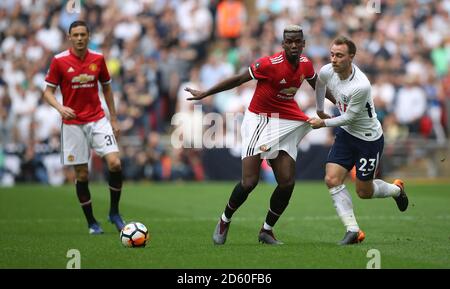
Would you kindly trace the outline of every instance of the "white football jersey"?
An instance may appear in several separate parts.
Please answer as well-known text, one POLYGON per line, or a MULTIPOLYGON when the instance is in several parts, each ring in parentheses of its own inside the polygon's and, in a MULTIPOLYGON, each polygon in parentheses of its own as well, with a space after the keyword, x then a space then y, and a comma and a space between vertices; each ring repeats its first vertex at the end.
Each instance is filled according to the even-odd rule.
POLYGON ((316 85, 316 93, 318 110, 322 110, 324 97, 326 86, 334 96, 336 100, 336 104, 341 114, 340 116, 324 120, 327 127, 333 127, 340 126, 350 134, 358 138, 369 141, 374 141, 381 137, 383 133, 381 124, 378 120, 371 94, 371 83, 365 75, 356 65, 352 64, 352 73, 346 80, 341 80, 330 63, 321 68, 316 85))

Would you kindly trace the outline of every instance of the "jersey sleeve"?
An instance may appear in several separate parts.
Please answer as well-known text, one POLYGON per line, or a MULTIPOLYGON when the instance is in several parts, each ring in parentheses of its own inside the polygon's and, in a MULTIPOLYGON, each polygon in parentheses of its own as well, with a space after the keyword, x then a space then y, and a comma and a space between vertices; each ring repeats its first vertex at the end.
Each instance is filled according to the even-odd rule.
POLYGON ((109 73, 108 70, 104 57, 102 57, 101 60, 100 67, 99 80, 102 85, 107 84, 111 82, 111 78, 109 73))
POLYGON ((333 71, 331 64, 326 64, 328 65, 324 65, 320 70, 318 75, 318 79, 322 81, 323 83, 327 84, 332 75, 333 71))
POLYGON ((328 81, 330 77, 329 68, 330 67, 326 65, 321 68, 316 82, 315 92, 316 96, 316 110, 319 111, 323 111, 324 109, 324 101, 326 93, 326 86, 328 81))
POLYGON ((59 70, 58 64, 56 58, 53 58, 50 64, 50 66, 46 76, 45 81, 49 86, 56 87, 61 83, 61 80, 62 76, 59 70))
POLYGON ((305 66, 305 78, 306 80, 310 80, 313 79, 316 74, 314 69, 313 64, 309 59, 305 57, 301 57, 301 61, 304 62, 305 66))
POLYGON ((249 70, 250 74, 253 79, 269 79, 271 76, 270 72, 271 72, 270 66, 271 64, 267 57, 265 57, 257 60, 253 63, 250 65, 249 70))

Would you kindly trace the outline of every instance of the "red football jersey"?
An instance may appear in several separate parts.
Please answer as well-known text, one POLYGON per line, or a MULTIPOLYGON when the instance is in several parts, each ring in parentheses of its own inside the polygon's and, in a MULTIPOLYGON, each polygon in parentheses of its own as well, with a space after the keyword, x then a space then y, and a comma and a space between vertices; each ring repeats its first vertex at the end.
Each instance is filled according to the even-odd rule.
POLYGON ((252 77, 258 80, 254 94, 249 107, 250 111, 258 114, 263 113, 269 116, 278 113, 280 118, 294 120, 306 121, 308 118, 300 108, 294 97, 298 89, 301 85, 304 79, 311 79, 316 75, 311 61, 303 55, 299 55, 300 59, 297 69, 292 66, 286 58, 284 51, 267 57, 264 57, 256 61, 249 67, 249 71, 252 77))
POLYGON ((63 98, 63 105, 71 108, 75 111, 76 119, 62 121, 67 124, 83 124, 99 120, 106 115, 102 108, 98 93, 98 80, 103 84, 108 84, 111 80, 104 58, 102 54, 88 49, 84 59, 78 58, 70 49, 56 55, 52 60, 45 80, 48 85, 55 87, 59 85, 63 98))

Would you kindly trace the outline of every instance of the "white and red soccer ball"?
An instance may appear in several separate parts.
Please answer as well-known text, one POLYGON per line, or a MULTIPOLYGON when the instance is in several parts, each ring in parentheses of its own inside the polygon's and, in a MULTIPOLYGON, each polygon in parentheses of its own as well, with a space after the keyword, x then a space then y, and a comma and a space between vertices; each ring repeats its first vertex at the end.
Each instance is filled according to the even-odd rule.
POLYGON ((133 248, 138 247, 145 247, 147 243, 148 243, 150 239, 150 235, 148 230, 145 225, 139 222, 130 222, 124 226, 120 233, 120 239, 122 243, 125 247, 129 247, 133 248))

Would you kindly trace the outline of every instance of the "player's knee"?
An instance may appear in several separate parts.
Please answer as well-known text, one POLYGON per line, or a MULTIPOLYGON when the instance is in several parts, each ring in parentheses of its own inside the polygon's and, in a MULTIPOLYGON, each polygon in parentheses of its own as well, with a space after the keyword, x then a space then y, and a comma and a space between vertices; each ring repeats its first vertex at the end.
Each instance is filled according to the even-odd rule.
POLYGON ((330 188, 336 187, 342 184, 342 182, 338 177, 331 175, 326 175, 324 179, 325 182, 329 189, 330 188))
POLYGON ((247 178, 243 178, 242 182, 241 180, 242 187, 243 187, 245 191, 250 191, 254 189, 258 183, 259 179, 258 177, 245 177, 247 178))
POLYGON ((290 178, 279 182, 278 185, 281 189, 286 190, 293 190, 295 185, 295 180, 294 178, 290 178))
POLYGON ((81 171, 76 171, 76 180, 82 182, 87 182, 88 180, 88 171, 84 171, 85 170, 81 171))
POLYGON ((115 158, 111 160, 109 160, 108 165, 109 170, 114 172, 121 171, 121 163, 120 158, 115 158))
POLYGON ((76 180, 81 182, 85 182, 88 181, 89 171, 87 166, 85 166, 79 165, 81 166, 76 166, 74 167, 76 180))

